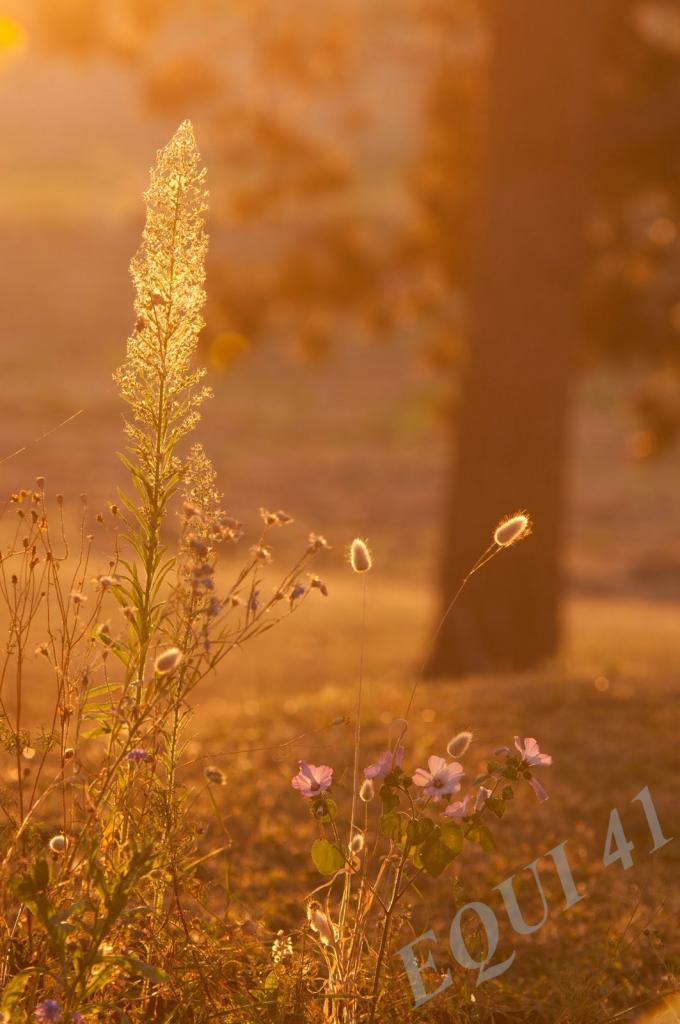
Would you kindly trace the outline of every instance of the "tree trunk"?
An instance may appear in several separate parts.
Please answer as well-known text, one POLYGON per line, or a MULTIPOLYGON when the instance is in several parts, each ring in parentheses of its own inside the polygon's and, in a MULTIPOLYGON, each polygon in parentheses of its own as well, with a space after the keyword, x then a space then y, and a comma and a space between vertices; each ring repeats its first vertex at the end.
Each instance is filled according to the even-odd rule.
POLYGON ((469 288, 469 350, 455 439, 456 451, 447 506, 441 583, 444 609, 473 563, 491 541, 494 527, 504 514, 527 509, 536 523, 532 537, 497 557, 470 581, 443 627, 430 654, 426 674, 433 676, 531 668, 556 652, 559 638, 558 612, 562 588, 560 553, 563 528, 570 393, 576 366, 585 244, 584 221, 589 205, 591 154, 596 135, 596 59, 604 27, 608 0, 489 0, 490 56, 483 167, 475 201, 469 288))

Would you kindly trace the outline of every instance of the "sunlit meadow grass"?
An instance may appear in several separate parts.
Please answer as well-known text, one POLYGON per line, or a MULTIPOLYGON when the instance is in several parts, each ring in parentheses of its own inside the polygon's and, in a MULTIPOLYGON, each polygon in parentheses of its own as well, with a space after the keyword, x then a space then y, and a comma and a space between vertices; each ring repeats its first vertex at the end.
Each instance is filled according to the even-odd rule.
MULTIPOLYGON (((311 566, 328 548, 322 535, 304 536, 297 561, 276 576, 271 566, 277 532, 298 529, 285 512, 260 509, 262 527, 234 570, 244 531, 224 508, 211 462, 202 446, 187 441, 208 396, 194 361, 203 305, 206 190, 191 126, 185 123, 156 161, 147 195, 147 222, 140 251, 132 262, 136 321, 117 382, 129 414, 124 455, 131 486, 99 511, 78 500, 79 530, 68 530, 75 510, 43 479, 12 496, 4 512, 0 586, 6 640, 2 654, 0 736, 4 752, 0 847, 0 1005, 6 1021, 153 1021, 296 1024, 530 1021, 592 1024, 675 984, 678 954, 668 937, 663 897, 675 854, 667 848, 656 856, 660 878, 636 874, 633 893, 626 877, 597 874, 597 814, 666 778, 655 754, 660 735, 669 736, 678 698, 645 696, 653 732, 645 744, 629 730, 622 684, 613 674, 606 687, 560 677, 459 683, 454 689, 392 676, 381 682, 375 673, 414 613, 375 577, 379 564, 363 541, 354 541, 337 605, 344 616, 342 637, 325 601, 329 585, 311 566), (577 845, 578 882, 593 887, 590 901, 522 943, 520 960, 509 974, 476 989, 474 973, 454 968, 454 985, 418 1013, 396 949, 434 925, 444 937, 453 912, 467 901, 488 898, 492 886, 568 837, 577 845), (508 743, 508 731, 532 735, 538 726, 558 765, 548 814, 533 768, 543 755, 523 744, 490 758, 484 755, 508 743), (305 606, 309 623, 288 622, 300 662, 310 649, 319 657, 281 683, 281 639, 264 633, 305 606), (216 678, 220 694, 192 725, 199 686, 216 678), (279 689, 259 699, 256 729, 248 713, 257 681, 270 675, 279 689), (613 769, 620 744, 637 759, 628 781, 613 769), (302 718, 290 708, 295 696, 305 708, 302 718), (512 803, 515 824, 500 820, 512 803), (593 740, 574 724, 592 725, 593 740)), ((521 512, 502 523, 464 581, 530 531, 529 517, 521 512)), ((667 817, 669 795, 660 790, 658 808, 667 817)), ((439 978, 423 972, 430 989, 439 978)))

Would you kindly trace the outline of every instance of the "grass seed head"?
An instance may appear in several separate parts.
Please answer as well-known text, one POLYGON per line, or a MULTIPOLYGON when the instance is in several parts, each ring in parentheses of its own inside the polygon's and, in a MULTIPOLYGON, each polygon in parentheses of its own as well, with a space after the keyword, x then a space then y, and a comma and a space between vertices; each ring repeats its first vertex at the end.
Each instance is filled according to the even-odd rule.
POLYGON ((375 794, 375 789, 373 781, 370 779, 365 779, 362 783, 359 794, 361 800, 365 803, 371 802, 375 794))
POLYGON ((363 573, 369 571, 372 567, 372 555, 365 541, 359 538, 355 538, 352 542, 350 549, 350 562, 352 570, 357 573, 363 573))
POLYGON ((182 652, 176 647, 169 647, 158 655, 154 664, 154 670, 157 675, 169 675, 177 669, 182 660, 182 652))
POLYGON ((447 746, 447 752, 451 757, 455 758, 463 756, 467 751, 473 738, 473 734, 468 731, 462 731, 452 738, 447 746))
POLYGON ((497 526, 494 532, 493 539, 495 543, 498 547, 506 548, 515 544, 529 535, 532 529, 532 523, 529 514, 525 512, 519 512, 514 515, 504 518, 497 526))
POLYGON ((49 848, 52 853, 59 854, 65 853, 69 845, 68 837, 62 834, 55 834, 49 841, 49 848))

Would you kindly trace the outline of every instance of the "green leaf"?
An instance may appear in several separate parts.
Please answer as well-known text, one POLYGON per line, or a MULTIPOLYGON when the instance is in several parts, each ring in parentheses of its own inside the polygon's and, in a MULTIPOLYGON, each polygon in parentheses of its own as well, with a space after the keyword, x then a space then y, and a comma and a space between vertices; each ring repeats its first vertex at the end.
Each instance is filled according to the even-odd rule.
POLYGON ((480 845, 485 852, 494 852, 497 848, 492 834, 486 826, 479 825, 467 832, 467 838, 480 845))
POLYGON ((464 844, 464 834, 461 826, 453 822, 448 822, 441 827, 441 840, 448 849, 455 855, 461 852, 464 844))
POLYGON ((335 820, 337 813, 337 805, 334 800, 321 796, 313 798, 310 808, 310 814, 318 821, 328 824, 335 820))
POLYGON ((502 818, 506 810, 506 804, 502 799, 492 798, 488 798, 485 805, 498 819, 502 818))
POLYGON ((388 813, 381 816, 380 823, 380 828, 384 835, 395 842, 400 842, 402 835, 402 821, 401 816, 398 811, 393 810, 388 813))
POLYGON ((311 852, 312 859, 318 871, 322 874, 328 876, 336 874, 345 864, 345 858, 341 849, 338 844, 331 844, 326 838, 319 838, 314 842, 311 852))
POLYGON ((435 832, 431 835, 422 847, 420 851, 420 857, 425 871, 432 877, 438 877, 451 862, 455 858, 456 854, 442 841, 438 827, 435 832))
POLYGON ((382 785, 380 792, 380 798, 382 803, 383 813, 385 816, 399 807, 399 795, 387 785, 382 785))
POLYGON ((409 846, 419 846, 431 835, 435 828, 434 823, 427 817, 422 819, 413 819, 408 822, 406 830, 406 836, 409 846))

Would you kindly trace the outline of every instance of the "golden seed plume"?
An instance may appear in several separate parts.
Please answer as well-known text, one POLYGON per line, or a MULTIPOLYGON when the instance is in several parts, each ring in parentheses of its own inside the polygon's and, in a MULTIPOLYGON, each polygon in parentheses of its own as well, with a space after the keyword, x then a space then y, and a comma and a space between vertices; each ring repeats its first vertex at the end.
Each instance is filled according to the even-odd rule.
POLYGON ((498 547, 506 548, 511 546, 528 536, 531 532, 532 528, 532 522, 528 513, 524 511, 507 517, 500 521, 494 532, 493 539, 498 547))
POLYGON ((350 565, 354 572, 361 573, 369 571, 372 567, 372 555, 365 541, 359 538, 355 538, 352 542, 350 549, 350 565))

